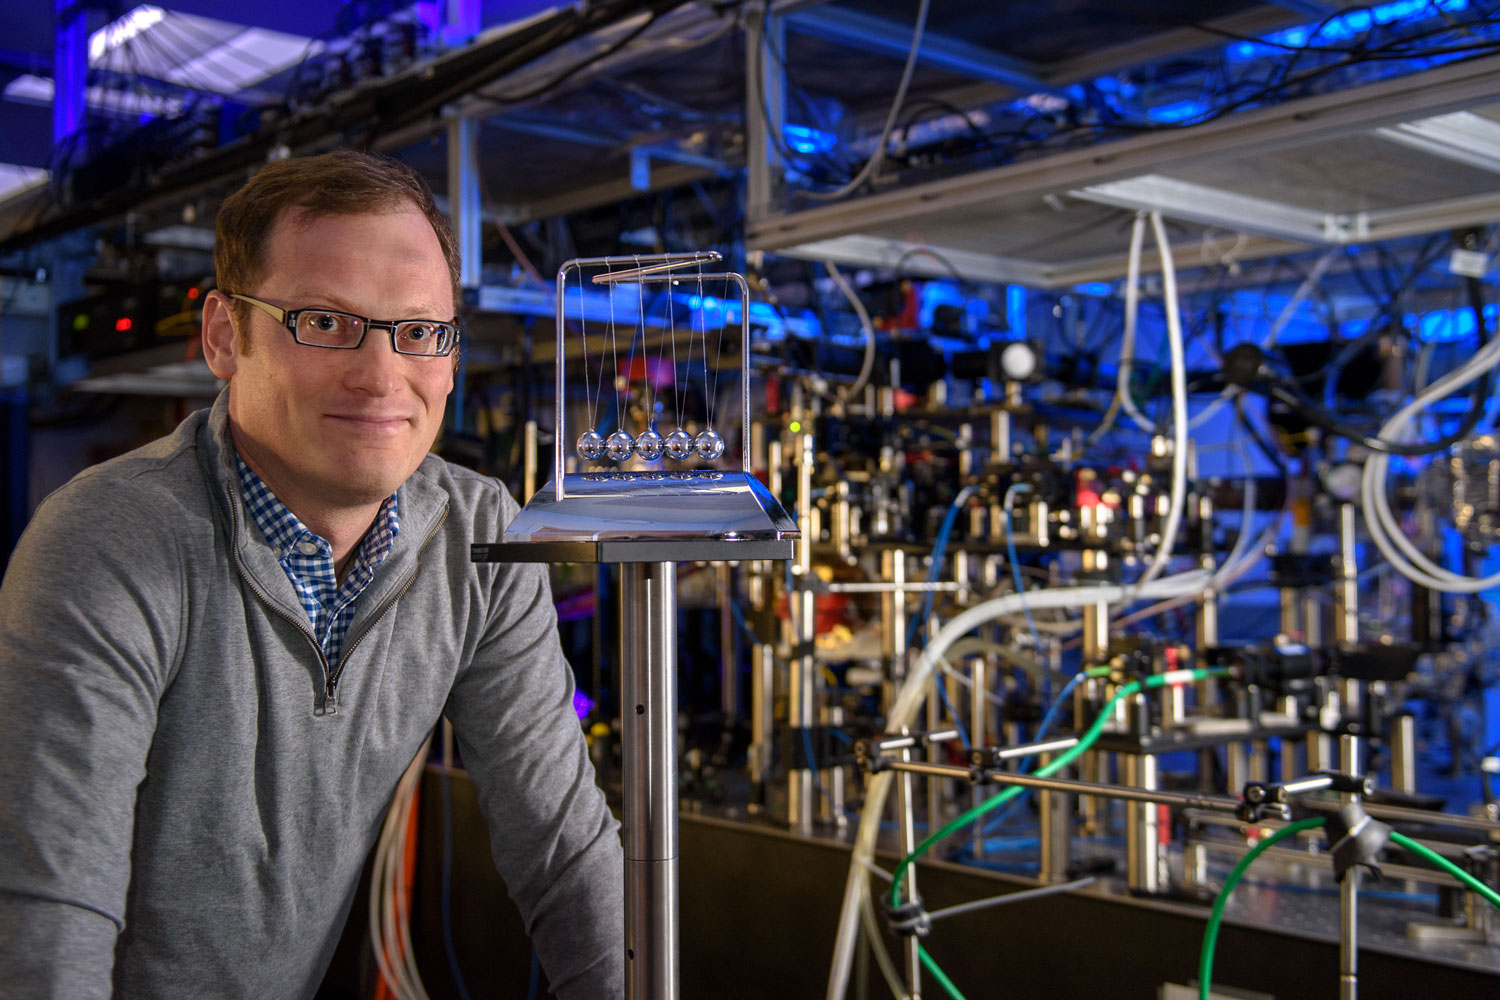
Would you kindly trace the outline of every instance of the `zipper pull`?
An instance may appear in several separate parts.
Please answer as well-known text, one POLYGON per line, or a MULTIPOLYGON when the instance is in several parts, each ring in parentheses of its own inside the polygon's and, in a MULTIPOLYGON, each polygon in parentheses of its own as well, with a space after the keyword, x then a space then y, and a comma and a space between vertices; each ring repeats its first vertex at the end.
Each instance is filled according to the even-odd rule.
POLYGON ((324 706, 324 715, 336 715, 338 711, 336 695, 336 681, 331 681, 327 684, 324 706))

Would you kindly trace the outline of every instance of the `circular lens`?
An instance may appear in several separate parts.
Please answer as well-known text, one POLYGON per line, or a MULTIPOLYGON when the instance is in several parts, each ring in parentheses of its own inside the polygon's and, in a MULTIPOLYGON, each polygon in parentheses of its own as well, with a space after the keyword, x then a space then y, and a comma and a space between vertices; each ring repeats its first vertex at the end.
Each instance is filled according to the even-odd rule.
POLYGON ((579 457, 588 461, 597 461, 604 452, 605 443, 602 437, 595 430, 589 429, 579 436, 576 443, 576 450, 579 457))

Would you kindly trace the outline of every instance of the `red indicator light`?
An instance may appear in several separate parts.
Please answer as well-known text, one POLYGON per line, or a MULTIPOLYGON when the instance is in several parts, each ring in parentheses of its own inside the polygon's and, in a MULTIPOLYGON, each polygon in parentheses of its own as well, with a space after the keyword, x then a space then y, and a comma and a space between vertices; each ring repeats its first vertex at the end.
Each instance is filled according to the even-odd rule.
POLYGON ((190 287, 187 291, 187 298, 190 300, 196 300, 200 295, 200 290, 196 287, 190 287))
POLYGON ((126 317, 115 320, 115 328, 117 332, 128 332, 132 327, 132 320, 126 317))

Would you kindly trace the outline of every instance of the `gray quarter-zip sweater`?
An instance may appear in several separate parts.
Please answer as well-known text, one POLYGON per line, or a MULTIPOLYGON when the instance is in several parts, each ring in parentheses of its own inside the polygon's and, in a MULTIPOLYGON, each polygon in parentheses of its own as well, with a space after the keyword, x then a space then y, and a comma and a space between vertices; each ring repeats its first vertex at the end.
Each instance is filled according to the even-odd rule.
POLYGON ((470 563, 469 543, 498 536, 517 507, 499 483, 429 456, 398 491, 403 530, 359 602, 339 664, 326 663, 278 557, 243 510, 227 426, 227 393, 162 440, 82 473, 43 502, 13 556, 0 591, 0 998, 311 998, 323 977, 396 781, 442 713, 451 719, 490 827, 493 856, 560 998, 618 997, 623 982, 622 851, 572 708, 573 682, 557 641, 554 612, 543 566, 470 563))

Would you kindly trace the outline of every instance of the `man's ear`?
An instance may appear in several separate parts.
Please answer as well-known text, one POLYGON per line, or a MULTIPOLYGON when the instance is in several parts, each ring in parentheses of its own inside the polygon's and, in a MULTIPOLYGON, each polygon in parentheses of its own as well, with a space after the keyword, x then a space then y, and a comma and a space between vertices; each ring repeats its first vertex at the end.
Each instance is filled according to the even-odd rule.
POLYGON ((236 372, 240 345, 233 322, 231 302, 223 293, 216 290, 208 293, 204 300, 202 324, 203 353, 208 366, 216 377, 227 380, 236 372))

